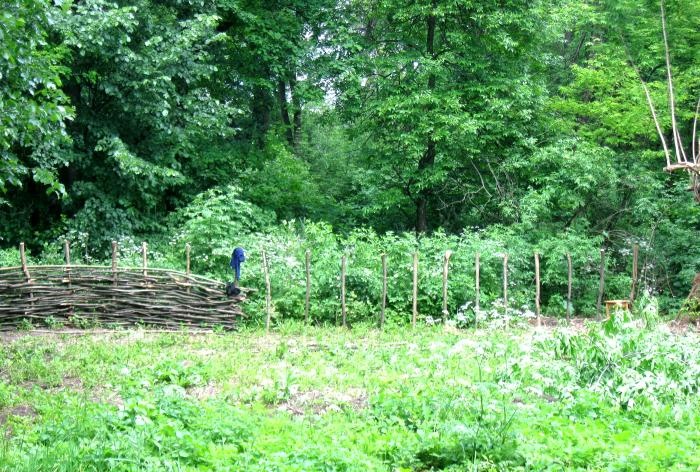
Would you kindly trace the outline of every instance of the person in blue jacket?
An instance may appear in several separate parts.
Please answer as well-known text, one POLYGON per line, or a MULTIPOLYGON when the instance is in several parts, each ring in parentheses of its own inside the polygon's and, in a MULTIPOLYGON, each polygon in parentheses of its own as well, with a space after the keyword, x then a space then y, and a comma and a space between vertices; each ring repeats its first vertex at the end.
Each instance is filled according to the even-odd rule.
POLYGON ((240 247, 236 247, 233 251, 231 258, 230 265, 231 268, 234 272, 234 287, 237 287, 240 279, 241 273, 241 265, 245 260, 245 253, 244 249, 240 247))

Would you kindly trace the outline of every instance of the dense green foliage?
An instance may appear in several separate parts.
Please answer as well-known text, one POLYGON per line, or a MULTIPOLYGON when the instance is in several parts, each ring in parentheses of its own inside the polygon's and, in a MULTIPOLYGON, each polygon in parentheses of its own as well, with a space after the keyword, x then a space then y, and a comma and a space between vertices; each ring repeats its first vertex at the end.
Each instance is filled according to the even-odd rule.
POLYGON ((697 334, 675 335, 666 329, 594 328, 590 331, 499 331, 449 332, 425 327, 408 342, 404 329, 381 332, 359 325, 352 331, 335 328, 310 328, 288 323, 272 336, 246 331, 229 335, 150 334, 136 330, 80 337, 67 335, 29 336, 3 343, 0 349, 0 420, 8 433, 0 436, 0 471, 151 470, 341 471, 600 470, 668 471, 695 470, 700 466, 699 433, 700 354, 697 334))
MULTIPOLYGON (((662 173, 664 159, 633 62, 651 90, 665 133, 670 134, 658 1, 521 0, 497 1, 275 0, 116 0, 11 0, 0 5, 0 245, 7 250, 24 239, 36 258, 60 262, 59 241, 71 239, 77 257, 91 261, 107 257, 110 240, 119 240, 123 258, 135 260, 139 241, 148 239, 156 263, 181 268, 184 242, 192 243, 196 271, 223 277, 231 248, 242 244, 252 254, 244 283, 260 289, 259 255, 262 248, 271 253, 276 309, 281 316, 301 316, 303 252, 313 250, 316 320, 336 317, 338 260, 343 251, 350 256, 350 293, 354 316, 367 317, 377 313, 379 253, 386 252, 393 267, 389 306, 395 314, 408 308, 410 253, 418 248, 426 271, 421 312, 440 317, 440 252, 455 249, 450 313, 472 299, 471 260, 478 250, 485 260, 484 302, 499 298, 497 253, 509 252, 513 266, 513 306, 532 305, 532 251, 543 253, 544 304, 550 313, 562 315, 565 276, 564 253, 572 252, 576 269, 575 311, 589 315, 595 299, 597 250, 609 249, 609 297, 625 297, 629 288, 630 246, 641 244, 642 291, 661 298, 662 310, 677 308, 700 267, 700 208, 687 191, 687 175, 662 173)), ((683 136, 690 136, 700 85, 700 15, 696 0, 666 0, 679 123, 683 136)), ((14 252, 2 251, 3 262, 15 263, 14 252)))

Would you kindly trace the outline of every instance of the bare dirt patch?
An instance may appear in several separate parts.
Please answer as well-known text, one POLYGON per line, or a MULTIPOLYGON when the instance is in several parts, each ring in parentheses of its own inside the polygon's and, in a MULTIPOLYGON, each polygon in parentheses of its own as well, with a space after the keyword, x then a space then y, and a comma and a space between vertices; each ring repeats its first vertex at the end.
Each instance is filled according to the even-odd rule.
POLYGON ((206 384, 206 385, 188 388, 186 391, 189 396, 198 400, 205 400, 217 397, 221 394, 222 388, 218 385, 211 383, 206 384))
POLYGON ((277 406, 278 410, 288 412, 296 416, 300 416, 305 415, 309 411, 315 414, 322 415, 331 412, 340 412, 345 408, 349 408, 353 410, 361 410, 368 407, 368 395, 364 389, 356 388, 351 388, 343 392, 338 391, 330 388, 326 388, 322 390, 312 390, 303 392, 299 392, 293 395, 286 401, 277 406))
POLYGON ((39 415, 33 407, 29 405, 24 404, 22 405, 18 405, 0 410, 0 426, 4 426, 8 421, 10 417, 26 417, 33 418, 39 415))

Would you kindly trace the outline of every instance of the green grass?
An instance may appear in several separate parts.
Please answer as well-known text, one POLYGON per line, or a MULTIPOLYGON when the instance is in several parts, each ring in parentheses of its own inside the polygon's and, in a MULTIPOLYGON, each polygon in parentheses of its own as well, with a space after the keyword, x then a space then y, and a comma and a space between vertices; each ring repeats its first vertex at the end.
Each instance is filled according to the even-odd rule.
POLYGON ((148 333, 137 329, 82 336, 63 335, 25 336, 3 343, 0 353, 0 420, 5 431, 0 448, 0 471, 165 470, 277 471, 578 470, 649 471, 700 470, 700 403, 697 399, 700 380, 700 343, 697 334, 674 335, 664 330, 594 330, 583 334, 534 330, 445 332, 442 328, 393 328, 385 333, 360 325, 349 331, 338 328, 311 328, 285 323, 270 337, 255 329, 225 334, 148 333))

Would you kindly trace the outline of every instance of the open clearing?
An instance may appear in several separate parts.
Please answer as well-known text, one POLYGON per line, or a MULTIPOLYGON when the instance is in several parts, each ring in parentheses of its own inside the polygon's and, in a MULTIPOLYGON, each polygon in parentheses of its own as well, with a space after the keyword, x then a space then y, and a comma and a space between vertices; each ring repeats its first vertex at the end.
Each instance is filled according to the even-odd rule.
POLYGON ((267 471, 590 470, 700 470, 700 342, 696 332, 675 333, 664 326, 649 330, 526 329, 449 331, 438 328, 393 328, 383 332, 360 326, 350 331, 338 328, 311 328, 285 323, 272 335, 247 330, 230 334, 150 333, 138 330, 91 333, 88 337, 61 333, 5 338, 0 355, 0 425, 4 431, 0 456, 0 470, 190 470, 267 471))

